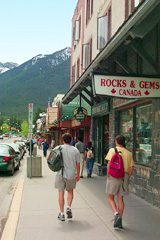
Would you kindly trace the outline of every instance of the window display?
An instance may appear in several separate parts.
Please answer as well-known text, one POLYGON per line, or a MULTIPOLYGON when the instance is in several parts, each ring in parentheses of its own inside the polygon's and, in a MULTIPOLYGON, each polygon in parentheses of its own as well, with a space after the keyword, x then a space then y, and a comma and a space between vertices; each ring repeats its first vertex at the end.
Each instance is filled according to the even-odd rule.
POLYGON ((152 124, 152 105, 150 104, 148 105, 140 106, 136 108, 136 162, 147 165, 151 159, 152 151, 152 140, 151 136, 152 124))
POLYGON ((133 151, 133 111, 132 109, 128 109, 126 110, 121 112, 120 117, 120 134, 124 135, 126 138, 126 148, 132 151, 133 151))
POLYGON ((152 107, 151 103, 146 105, 136 106, 136 107, 129 109, 120 112, 120 118, 119 133, 125 136, 126 138, 126 148, 131 151, 133 151, 134 159, 138 164, 140 164, 148 166, 151 160, 152 152, 152 139, 151 135, 152 131, 152 107), (134 123, 133 124, 133 119, 135 119, 134 123))
POLYGON ((153 137, 154 145, 153 143, 154 149, 154 159, 158 161, 160 161, 160 112, 159 108, 160 104, 160 99, 157 103, 157 104, 154 105, 155 110, 154 115, 154 128, 153 133, 154 139, 153 137))

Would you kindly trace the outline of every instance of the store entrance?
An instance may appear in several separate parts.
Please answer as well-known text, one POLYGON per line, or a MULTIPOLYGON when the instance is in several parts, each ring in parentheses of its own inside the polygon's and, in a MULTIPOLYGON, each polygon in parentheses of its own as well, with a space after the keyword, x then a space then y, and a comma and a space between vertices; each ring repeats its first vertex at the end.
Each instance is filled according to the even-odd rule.
POLYGON ((108 151, 109 147, 109 115, 105 115, 105 116, 97 118, 94 119, 94 137, 95 155, 95 162, 100 165, 106 165, 105 157, 108 151))

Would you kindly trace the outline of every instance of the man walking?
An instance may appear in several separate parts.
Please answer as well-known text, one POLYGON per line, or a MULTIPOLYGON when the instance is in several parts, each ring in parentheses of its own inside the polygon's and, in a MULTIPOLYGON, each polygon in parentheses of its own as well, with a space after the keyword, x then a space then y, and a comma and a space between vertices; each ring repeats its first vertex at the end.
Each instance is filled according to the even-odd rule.
POLYGON ((78 141, 75 145, 75 146, 79 151, 81 156, 80 169, 80 178, 83 178, 84 162, 85 162, 85 152, 86 148, 84 143, 83 143, 81 138, 79 136, 77 139, 78 141))
POLYGON ((129 179, 132 173, 134 164, 132 153, 128 151, 125 147, 125 137, 121 135, 117 135, 115 139, 115 143, 116 149, 115 148, 111 148, 108 153, 105 159, 108 161, 107 172, 107 177, 106 192, 108 195, 108 201, 114 213, 114 228, 123 228, 122 225, 122 220, 124 209, 124 202, 123 198, 124 196, 129 194, 129 179), (113 164, 111 167, 111 160, 114 154, 115 154, 115 149, 122 157, 123 161, 123 174, 125 171, 124 177, 122 178, 118 178, 111 176, 111 169, 112 167, 112 172, 114 171, 113 164), (117 197, 117 202, 116 204, 115 197, 117 197))
POLYGON ((64 197, 65 189, 67 192, 67 205, 66 214, 68 219, 72 219, 72 212, 71 207, 73 199, 73 190, 74 190, 76 186, 76 182, 78 182, 80 178, 79 173, 80 175, 80 163, 81 157, 79 152, 75 147, 70 144, 71 142, 72 136, 68 133, 66 133, 62 136, 64 144, 60 146, 62 146, 62 152, 64 165, 63 174, 61 169, 56 176, 55 182, 55 186, 58 190, 59 196, 59 205, 60 211, 58 216, 58 220, 63 221, 65 221, 64 206, 65 202, 64 197))

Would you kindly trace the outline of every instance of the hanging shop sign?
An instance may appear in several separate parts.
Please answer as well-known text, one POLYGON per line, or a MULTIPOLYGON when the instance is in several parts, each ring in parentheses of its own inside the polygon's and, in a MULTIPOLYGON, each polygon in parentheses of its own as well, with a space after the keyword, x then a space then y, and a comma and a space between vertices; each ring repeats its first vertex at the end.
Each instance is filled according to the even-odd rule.
POLYGON ((86 109, 82 107, 79 107, 74 110, 74 115, 75 119, 79 121, 83 121, 87 116, 88 112, 87 114, 87 109, 86 109))
POLYGON ((114 76, 94 75, 93 81, 95 94, 100 95, 104 95, 116 97, 131 98, 159 98, 160 96, 160 78, 153 78, 133 77, 114 76))

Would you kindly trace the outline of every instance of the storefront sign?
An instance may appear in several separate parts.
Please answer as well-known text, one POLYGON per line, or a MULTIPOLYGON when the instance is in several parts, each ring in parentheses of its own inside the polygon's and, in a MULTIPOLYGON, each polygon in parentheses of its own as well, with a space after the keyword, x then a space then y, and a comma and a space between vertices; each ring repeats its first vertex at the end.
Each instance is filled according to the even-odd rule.
POLYGON ((83 121, 86 117, 88 113, 87 114, 87 109, 86 109, 82 107, 79 107, 75 109, 74 112, 75 119, 79 121, 83 121))
POLYGON ((95 94, 111 96, 115 97, 132 98, 155 98, 160 97, 160 79, 158 78, 153 78, 133 77, 112 76, 96 75, 94 75, 94 86, 95 94))
POLYGON ((104 115, 108 113, 109 111, 109 103, 107 102, 103 102, 99 104, 92 107, 92 114, 93 116, 98 115, 104 115))

